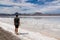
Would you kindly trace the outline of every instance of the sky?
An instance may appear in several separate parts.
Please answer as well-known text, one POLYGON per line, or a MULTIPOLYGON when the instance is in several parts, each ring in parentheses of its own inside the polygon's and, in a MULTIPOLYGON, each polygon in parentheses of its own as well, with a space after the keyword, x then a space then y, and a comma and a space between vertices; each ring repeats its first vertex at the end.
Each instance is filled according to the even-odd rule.
POLYGON ((21 13, 31 13, 40 12, 46 14, 60 14, 60 0, 0 0, 0 13, 5 13, 12 14, 16 12, 21 13))

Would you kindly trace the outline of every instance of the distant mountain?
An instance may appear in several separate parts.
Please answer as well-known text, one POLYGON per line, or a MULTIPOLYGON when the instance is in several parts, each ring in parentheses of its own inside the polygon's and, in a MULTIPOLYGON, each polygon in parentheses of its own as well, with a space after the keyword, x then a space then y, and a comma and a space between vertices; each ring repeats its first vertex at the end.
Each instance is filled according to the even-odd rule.
MULTIPOLYGON (((60 16, 60 14, 45 14, 40 12, 36 12, 32 14, 27 14, 25 13, 21 14, 23 13, 18 13, 19 15, 24 16, 60 16)), ((10 14, 0 13, 0 16, 15 16, 17 14, 13 13, 15 14, 10 14)))

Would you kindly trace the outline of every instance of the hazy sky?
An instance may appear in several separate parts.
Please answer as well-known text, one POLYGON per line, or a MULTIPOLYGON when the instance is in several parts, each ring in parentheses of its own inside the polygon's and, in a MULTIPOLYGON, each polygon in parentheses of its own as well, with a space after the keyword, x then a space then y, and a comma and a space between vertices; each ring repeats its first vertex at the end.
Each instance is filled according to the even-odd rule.
POLYGON ((16 12, 23 13, 30 13, 39 12, 46 13, 50 13, 53 14, 51 13, 57 14, 55 13, 60 13, 60 0, 0 0, 0 13, 10 13, 11 14, 16 12))

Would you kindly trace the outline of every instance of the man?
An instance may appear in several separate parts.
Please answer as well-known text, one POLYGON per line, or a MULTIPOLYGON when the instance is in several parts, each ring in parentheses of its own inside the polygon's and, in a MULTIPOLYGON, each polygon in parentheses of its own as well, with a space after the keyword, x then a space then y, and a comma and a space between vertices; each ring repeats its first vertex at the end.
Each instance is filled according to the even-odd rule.
POLYGON ((16 13, 16 17, 14 19, 15 31, 16 34, 18 34, 18 30, 20 22, 20 20, 18 16, 18 13, 16 13))

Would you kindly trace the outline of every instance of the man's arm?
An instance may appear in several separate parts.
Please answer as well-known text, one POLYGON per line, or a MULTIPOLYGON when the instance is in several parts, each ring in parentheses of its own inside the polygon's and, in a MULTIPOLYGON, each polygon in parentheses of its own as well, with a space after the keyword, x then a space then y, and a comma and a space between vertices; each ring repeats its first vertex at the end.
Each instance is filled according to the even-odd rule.
POLYGON ((19 26, 20 24, 20 18, 19 20, 19 26))
POLYGON ((15 24, 15 17, 14 19, 14 26, 15 24))

